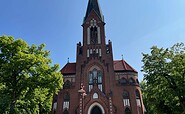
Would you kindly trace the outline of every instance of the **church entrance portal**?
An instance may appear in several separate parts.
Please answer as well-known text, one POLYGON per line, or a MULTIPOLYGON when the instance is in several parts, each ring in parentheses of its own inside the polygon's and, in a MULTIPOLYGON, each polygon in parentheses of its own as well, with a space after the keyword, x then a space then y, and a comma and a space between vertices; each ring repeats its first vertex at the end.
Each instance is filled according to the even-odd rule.
POLYGON ((102 114, 102 113, 101 109, 97 106, 93 107, 93 108, 91 112, 91 114, 102 114))
POLYGON ((105 114, 105 111, 102 105, 97 102, 95 102, 92 104, 91 105, 88 109, 88 113, 86 114, 105 114))

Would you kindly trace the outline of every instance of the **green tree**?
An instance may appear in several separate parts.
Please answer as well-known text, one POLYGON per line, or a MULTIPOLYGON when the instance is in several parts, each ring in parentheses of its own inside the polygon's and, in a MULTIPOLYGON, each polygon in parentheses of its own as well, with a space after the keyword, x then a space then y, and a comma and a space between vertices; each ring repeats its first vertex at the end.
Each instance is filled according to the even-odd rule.
POLYGON ((170 48, 165 49, 154 46, 151 49, 151 53, 149 54, 143 54, 143 57, 142 62, 144 63, 142 71, 145 72, 144 77, 144 81, 142 85, 143 92, 146 106, 148 109, 149 113, 158 114, 180 114, 184 113, 185 114, 185 47, 183 43, 178 43, 176 44, 170 48))
POLYGON ((49 54, 49 51, 44 50, 45 45, 43 44, 39 45, 38 47, 34 45, 30 46, 24 41, 21 39, 16 40, 12 37, 5 36, 1 36, 0 39, 0 113, 7 113, 12 114, 19 113, 49 113, 51 109, 51 105, 52 99, 53 94, 58 92, 62 87, 63 82, 61 73, 59 71, 58 73, 59 65, 56 64, 52 66, 51 63, 52 63, 50 58, 48 58, 49 54))

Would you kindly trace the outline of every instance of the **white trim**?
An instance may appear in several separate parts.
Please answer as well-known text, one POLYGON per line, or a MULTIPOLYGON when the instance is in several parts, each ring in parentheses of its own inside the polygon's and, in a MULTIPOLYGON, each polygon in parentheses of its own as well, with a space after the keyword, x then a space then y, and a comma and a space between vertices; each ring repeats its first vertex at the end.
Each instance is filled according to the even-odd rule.
POLYGON ((87 57, 89 57, 89 49, 87 49, 87 57))
POLYGON ((105 114, 105 111, 103 107, 101 107, 103 106, 98 103, 96 102, 94 103, 90 106, 88 110, 88 114, 90 114, 92 109, 95 107, 93 106, 97 106, 101 109, 102 113, 103 114, 105 114))
POLYGON ((137 106, 141 107, 141 104, 140 99, 136 99, 137 105, 137 106))
POLYGON ((130 106, 130 102, 129 99, 123 99, 124 105, 125 106, 130 106))
POLYGON ((96 93, 93 94, 93 99, 98 99, 98 94, 96 93))
POLYGON ((101 55, 101 49, 99 49, 99 55, 101 58, 102 53, 101 55))
POLYGON ((63 104, 63 109, 67 109, 65 108, 69 109, 69 101, 64 101, 63 104))

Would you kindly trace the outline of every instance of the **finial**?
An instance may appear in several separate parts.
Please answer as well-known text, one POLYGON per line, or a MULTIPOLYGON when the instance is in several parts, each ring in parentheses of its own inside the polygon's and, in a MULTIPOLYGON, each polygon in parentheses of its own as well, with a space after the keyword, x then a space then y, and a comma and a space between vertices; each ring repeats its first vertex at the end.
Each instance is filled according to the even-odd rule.
POLYGON ((122 60, 124 60, 123 55, 122 53, 121 57, 122 55, 122 60))
POLYGON ((68 59, 67 63, 69 63, 69 56, 68 59))

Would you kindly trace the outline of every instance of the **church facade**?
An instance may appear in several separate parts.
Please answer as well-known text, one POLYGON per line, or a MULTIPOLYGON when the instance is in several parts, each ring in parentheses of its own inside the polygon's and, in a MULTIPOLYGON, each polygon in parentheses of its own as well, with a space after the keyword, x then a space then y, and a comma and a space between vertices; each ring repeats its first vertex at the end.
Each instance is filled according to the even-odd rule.
POLYGON ((64 83, 63 88, 58 94, 54 96, 52 110, 52 114, 144 114, 144 107, 140 88, 138 78, 138 72, 133 68, 124 60, 113 60, 113 56, 112 43, 109 39, 106 44, 105 33, 105 24, 104 19, 99 6, 98 0, 89 0, 85 17, 82 25, 83 29, 83 43, 79 42, 77 45, 76 56, 76 63, 67 63, 61 70, 62 75, 63 73, 64 83))

